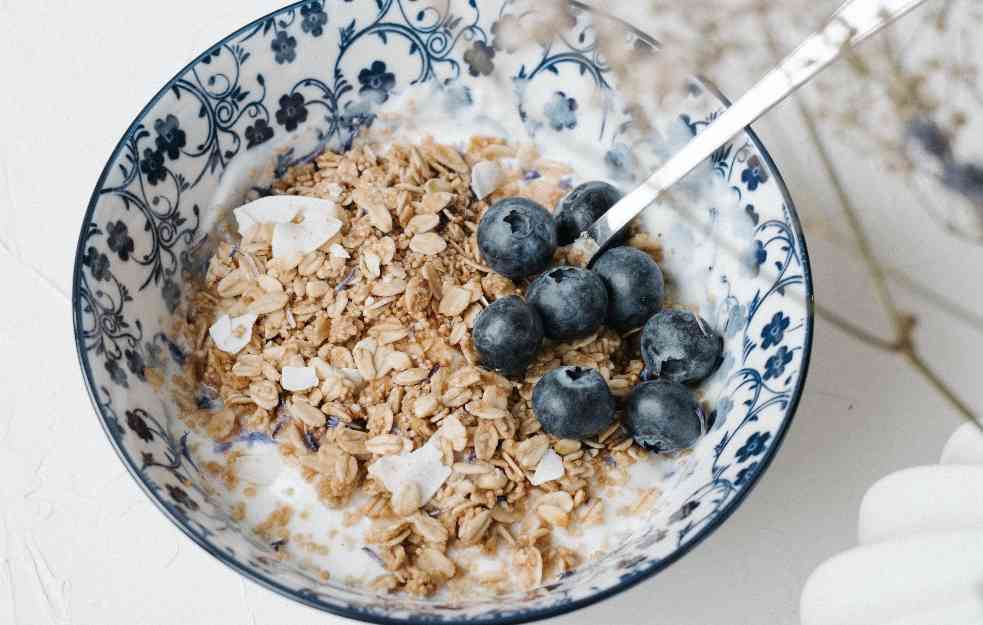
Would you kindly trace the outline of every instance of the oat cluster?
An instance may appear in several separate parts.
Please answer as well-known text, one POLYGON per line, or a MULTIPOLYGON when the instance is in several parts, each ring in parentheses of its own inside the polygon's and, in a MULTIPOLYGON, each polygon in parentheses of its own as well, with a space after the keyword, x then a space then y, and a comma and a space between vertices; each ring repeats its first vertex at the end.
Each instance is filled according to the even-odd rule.
MULTIPOLYGON (((464 152, 427 140, 418 145, 395 143, 377 136, 360 140, 347 154, 324 153, 311 164, 297 167, 275 185, 274 193, 327 198, 338 204, 343 231, 315 252, 288 260, 271 258, 272 226, 256 225, 237 242, 222 244, 212 258, 190 331, 200 346, 184 385, 190 390, 202 383, 215 390, 225 407, 217 412, 199 409, 190 394, 183 401, 188 422, 220 441, 244 431, 267 432, 278 441, 282 454, 299 468, 326 506, 347 508, 349 520, 374 519, 366 541, 388 572, 370 583, 376 588, 425 595, 479 583, 497 593, 530 588, 577 565, 586 555, 552 544, 553 527, 577 533, 580 526, 604 522, 603 490, 627 483, 627 468, 644 454, 618 424, 589 441, 560 440, 543 433, 530 405, 533 385, 545 372, 564 364, 598 368, 616 395, 625 395, 638 380, 643 366, 637 354, 629 357, 622 337, 608 329, 572 344, 547 343, 523 379, 509 379, 480 367, 470 337, 475 318, 492 300, 523 291, 524 287, 492 272, 482 262, 474 235, 482 214, 495 199, 523 195, 552 208, 569 186, 569 168, 540 159, 532 146, 514 147, 494 138, 472 137, 464 152), (433 498, 425 502, 413 483, 392 494, 367 472, 378 458, 414 451, 427 443, 437 433, 443 462, 453 473, 433 498), (259 315, 250 343, 235 356, 218 349, 207 336, 206 328, 219 313, 259 315), (484 161, 496 161, 507 173, 503 185, 483 201, 476 200, 470 186, 472 166, 484 161), (550 447, 563 458, 564 477, 534 487, 529 479, 550 447), (283 367, 314 367, 319 385, 302 393, 281 388, 283 367), (473 562, 478 552, 500 556, 502 568, 478 574, 473 562)), ((279 511, 263 530, 279 540, 293 540, 286 528, 289 512, 279 511)), ((556 262, 577 261, 568 250, 559 250, 556 262)), ((644 249, 653 249, 643 236, 632 240, 644 249)))

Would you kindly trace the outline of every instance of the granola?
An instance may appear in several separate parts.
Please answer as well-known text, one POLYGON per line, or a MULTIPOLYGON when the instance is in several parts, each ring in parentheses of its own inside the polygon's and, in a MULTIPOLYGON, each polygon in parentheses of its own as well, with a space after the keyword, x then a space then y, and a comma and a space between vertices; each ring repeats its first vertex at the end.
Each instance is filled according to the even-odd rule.
MULTIPOLYGON (((370 584, 377 589, 428 595, 468 575, 497 592, 531 588, 578 565, 586 556, 552 544, 553 529, 603 523, 604 507, 599 490, 627 482, 627 467, 646 455, 617 424, 588 442, 557 439, 542 432, 530 402, 534 384, 548 371, 563 364, 597 368, 617 396, 637 384, 644 365, 622 336, 608 328, 575 343, 547 343, 522 379, 513 380, 479 367, 470 334, 478 313, 491 302, 525 289, 485 267, 474 238, 481 215, 496 199, 520 195, 552 207, 566 191, 569 167, 539 159, 531 145, 513 146, 497 138, 473 137, 463 151, 428 140, 412 145, 362 138, 345 154, 326 152, 309 164, 294 167, 272 187, 274 194, 328 200, 334 204, 338 228, 320 227, 326 238, 309 252, 298 251, 302 232, 278 253, 273 249, 295 223, 240 219, 241 239, 218 245, 184 334, 198 347, 180 384, 185 421, 213 439, 224 442, 243 432, 263 432, 275 438, 282 454, 314 487, 323 503, 374 519, 365 543, 388 570, 370 584), (503 577, 475 572, 454 555, 471 546, 512 563, 517 575, 503 577), (378 468, 416 456, 422 471, 437 464, 446 476, 437 480, 385 479, 378 468), (213 388, 224 407, 217 411, 200 408, 193 394, 199 383, 213 388), (520 164, 535 168, 542 176, 525 181, 520 164), (217 331, 207 331, 216 319, 224 320, 217 331)), ((290 508, 279 508, 254 529, 261 535, 278 541, 293 540, 317 552, 310 536, 289 536, 290 508)), ((585 260, 574 248, 559 249, 555 261, 570 264, 585 260)), ((631 244, 657 256, 658 245, 637 233, 631 244)), ((658 493, 653 491, 634 512, 650 506, 658 493)))

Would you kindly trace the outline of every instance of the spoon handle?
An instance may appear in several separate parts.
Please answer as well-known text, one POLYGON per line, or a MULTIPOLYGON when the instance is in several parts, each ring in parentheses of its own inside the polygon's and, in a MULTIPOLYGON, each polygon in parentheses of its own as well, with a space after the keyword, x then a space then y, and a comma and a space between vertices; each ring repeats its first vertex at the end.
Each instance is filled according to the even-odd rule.
POLYGON ((780 63, 763 77, 747 92, 663 165, 644 183, 619 201, 588 229, 588 235, 600 246, 594 257, 604 250, 608 241, 654 201, 664 191, 683 178, 716 150, 833 62, 847 49, 858 44, 921 4, 925 0, 846 0, 822 29, 812 34, 780 63))

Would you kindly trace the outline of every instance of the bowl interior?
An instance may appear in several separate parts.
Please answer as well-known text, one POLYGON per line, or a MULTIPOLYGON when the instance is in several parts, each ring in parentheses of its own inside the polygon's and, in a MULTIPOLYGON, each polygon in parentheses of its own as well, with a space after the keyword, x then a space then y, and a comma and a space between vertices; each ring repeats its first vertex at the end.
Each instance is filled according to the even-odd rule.
MULTIPOLYGON (((774 164, 752 133, 738 136, 692 176, 673 206, 656 206, 643 217, 644 226, 663 243, 665 269, 677 301, 697 309, 726 339, 726 358, 719 371, 699 388, 714 420, 710 433, 669 473, 657 506, 631 530, 609 538, 606 554, 541 589, 503 599, 453 600, 385 596, 332 579, 326 582, 290 562, 280 562, 274 549, 231 520, 228 504, 200 470, 175 404, 160 387, 160 376, 178 372, 192 348, 174 335, 174 322, 185 314, 190 278, 201 273, 215 225, 252 192, 264 190, 277 175, 325 149, 343 149, 362 128, 378 123, 377 111, 404 93, 443 99, 449 120, 456 111, 495 111, 495 119, 533 139, 548 156, 596 172, 629 189, 654 161, 705 126, 724 104, 708 86, 693 85, 680 110, 644 132, 597 40, 601 32, 635 61, 657 54, 655 43, 627 25, 573 4, 548 16, 559 32, 540 35, 544 3, 474 0, 428 3, 406 0, 300 2, 250 24, 212 47, 170 81, 140 114, 113 153, 91 199, 79 241, 73 304, 79 355, 90 392, 110 439, 135 478, 167 515, 198 544, 240 572, 277 591, 315 607, 370 621, 444 620, 505 622, 549 616, 603 598, 656 572, 687 551, 727 518, 772 458, 795 409, 807 369, 812 327, 808 258, 794 209, 774 164)), ((244 443, 268 444, 260 436, 244 443)))

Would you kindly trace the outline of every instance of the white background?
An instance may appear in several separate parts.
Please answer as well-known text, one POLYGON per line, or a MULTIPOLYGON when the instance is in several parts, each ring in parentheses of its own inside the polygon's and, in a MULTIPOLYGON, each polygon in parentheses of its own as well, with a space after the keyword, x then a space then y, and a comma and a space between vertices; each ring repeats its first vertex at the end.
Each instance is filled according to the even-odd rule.
MULTIPOLYGON (((136 113, 167 79, 199 52, 235 28, 280 6, 277 0, 135 2, 131 1, 0 0, 0 407, 0 623, 104 625, 304 625, 342 622, 287 601, 250 583, 202 552, 166 520, 140 491, 111 451, 83 389, 73 344, 68 297, 74 249, 84 208, 106 158, 136 113)), ((774 464, 733 518, 692 553, 654 579, 611 600, 554 621, 555 625, 730 625, 795 624, 801 584, 817 563, 855 543, 856 514, 863 491, 876 479, 901 467, 936 462, 942 443, 959 422, 954 412, 893 356, 871 351, 819 322, 809 383, 795 422, 774 464)), ((944 237, 904 191, 886 180, 876 164, 838 146, 835 156, 876 237, 877 250, 895 267, 977 309, 983 309, 980 274, 983 250, 944 237)), ((757 126, 784 173, 802 215, 839 220, 834 198, 804 140, 795 108, 786 104, 757 126)), ((918 338, 929 358, 975 406, 983 403, 978 360, 982 338, 898 288, 898 300, 923 316, 918 338)), ((874 330, 885 328, 861 264, 815 235, 809 240, 819 299, 874 330)), ((644 28, 643 1, 604 4, 644 28)), ((736 73, 718 78, 726 92, 739 93, 749 78, 736 73)))

